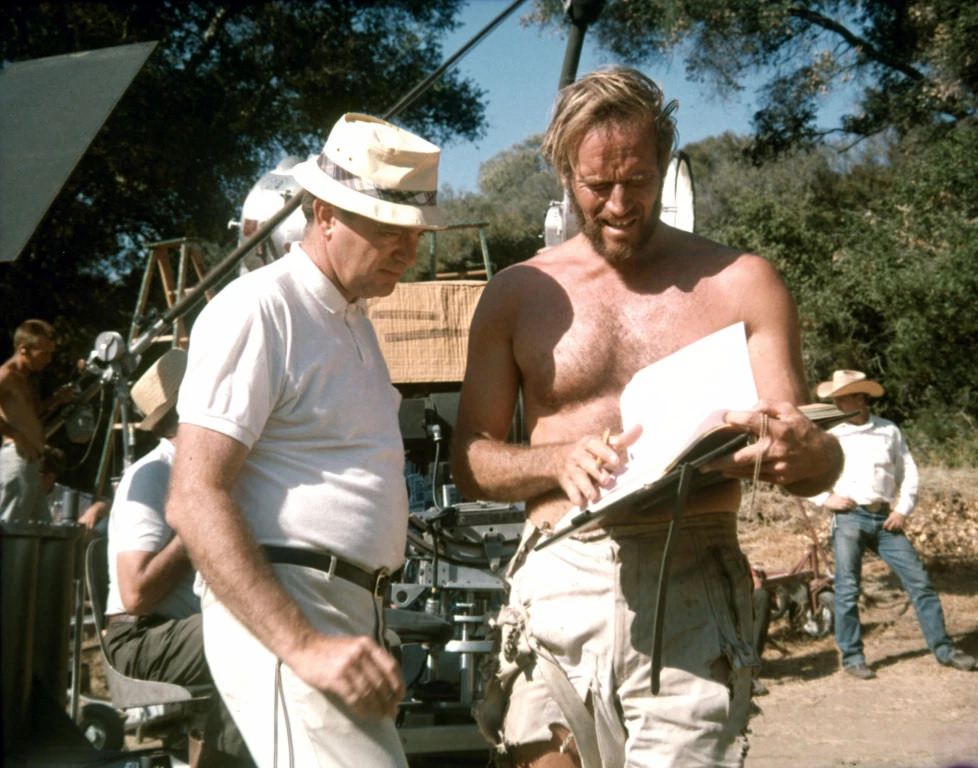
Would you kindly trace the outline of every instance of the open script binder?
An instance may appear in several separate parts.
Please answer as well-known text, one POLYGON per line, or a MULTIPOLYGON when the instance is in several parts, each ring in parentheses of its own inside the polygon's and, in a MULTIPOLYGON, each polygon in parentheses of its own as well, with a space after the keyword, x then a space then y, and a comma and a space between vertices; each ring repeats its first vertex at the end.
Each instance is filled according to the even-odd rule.
MULTIPOLYGON (((672 511, 661 556, 652 624, 651 671, 651 693, 656 696, 660 690, 663 632, 673 542, 692 491, 725 479, 721 473, 700 471, 709 461, 731 453, 747 443, 751 436, 724 422, 724 415, 731 410, 750 410, 758 403, 743 323, 737 323, 707 336, 638 371, 622 392, 620 403, 623 429, 627 430, 639 423, 643 432, 629 449, 628 462, 612 487, 603 490, 600 500, 576 513, 566 525, 540 541, 534 549, 540 550, 597 521, 626 510, 640 512, 671 501, 672 511)), ((826 427, 852 416, 824 403, 800 407, 811 419, 826 427)))
MULTIPOLYGON (((683 466, 693 470, 688 478, 690 492, 728 479, 720 473, 699 471, 710 461, 730 454, 747 444, 752 435, 725 423, 724 414, 731 410, 750 410, 756 405, 758 398, 749 359, 744 323, 737 323, 707 336, 639 371, 625 387, 620 399, 623 430, 640 423, 643 429, 641 436, 629 449, 626 469, 619 474, 614 485, 602 491, 602 498, 573 514, 567 524, 539 542, 535 549, 542 549, 570 534, 600 520, 612 518, 620 513, 648 510, 675 497, 683 466)), ((829 404, 816 403, 799 407, 803 413, 825 429, 851 416, 829 404)))

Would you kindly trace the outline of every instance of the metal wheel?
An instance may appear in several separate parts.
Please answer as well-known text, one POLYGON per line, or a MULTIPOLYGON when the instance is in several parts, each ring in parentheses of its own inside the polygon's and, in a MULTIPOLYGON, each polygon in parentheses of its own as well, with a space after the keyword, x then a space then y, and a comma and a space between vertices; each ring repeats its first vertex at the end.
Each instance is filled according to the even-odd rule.
POLYGON ((834 629, 834 592, 830 590, 823 590, 816 597, 817 608, 814 613, 809 609, 806 613, 806 620, 803 626, 803 631, 814 637, 820 638, 829 635, 834 629))
POLYGON ((118 751, 124 746, 124 722, 120 712, 105 704, 88 704, 83 707, 81 713, 78 725, 79 729, 90 743, 99 750, 118 751))

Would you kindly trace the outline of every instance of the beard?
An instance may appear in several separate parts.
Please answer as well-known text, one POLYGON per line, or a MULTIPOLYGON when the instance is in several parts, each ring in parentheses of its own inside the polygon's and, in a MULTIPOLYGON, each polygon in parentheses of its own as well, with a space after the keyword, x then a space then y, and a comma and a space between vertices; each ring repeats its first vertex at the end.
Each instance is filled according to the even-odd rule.
POLYGON ((637 238, 634 242, 618 242, 611 244, 606 243, 602 236, 602 225, 596 218, 586 218, 576 198, 570 195, 573 211, 579 224, 582 233, 595 251, 611 265, 616 266, 637 258, 644 247, 650 241, 658 226, 661 209, 661 199, 657 199, 653 207, 650 215, 643 224, 637 238))

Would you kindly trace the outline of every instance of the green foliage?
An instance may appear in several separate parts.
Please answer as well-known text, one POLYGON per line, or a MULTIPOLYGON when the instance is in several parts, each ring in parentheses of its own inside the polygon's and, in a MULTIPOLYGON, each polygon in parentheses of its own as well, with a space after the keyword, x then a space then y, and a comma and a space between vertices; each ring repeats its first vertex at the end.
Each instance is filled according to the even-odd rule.
MULTIPOLYGON (((759 165, 753 161, 751 139, 727 133, 686 147, 696 182, 697 231, 702 235, 769 258, 783 275, 798 304, 807 377, 813 385, 841 367, 863 369, 888 387, 876 410, 904 426, 921 461, 959 465, 978 462, 978 438, 974 429, 978 414, 978 360, 971 352, 978 340, 978 315, 973 309, 978 280, 978 123, 965 122, 876 139, 844 152, 832 146, 786 152, 759 165)), ((560 195, 559 187, 538 156, 539 137, 533 137, 484 163, 479 194, 448 197, 453 220, 488 220, 490 250, 497 269, 507 243, 514 243, 516 258, 525 258, 537 249, 546 202, 560 195)), ((475 231, 439 234, 439 263, 444 270, 482 263, 475 231)))
POLYGON ((726 135, 688 147, 697 181, 698 230, 709 237, 767 256, 779 267, 798 303, 804 342, 804 357, 810 381, 823 380, 837 367, 859 368, 882 380, 889 393, 878 405, 883 414, 905 425, 925 458, 953 464, 978 460, 978 442, 974 428, 978 413, 978 361, 971 352, 978 337, 978 316, 973 309, 978 280, 978 126, 972 121, 936 130, 918 131, 891 145, 871 147, 842 165, 829 149, 789 154, 758 168, 747 157, 749 141, 726 135))
MULTIPOLYGON (((596 35, 601 45, 628 64, 657 66, 666 63, 678 48, 684 52, 689 76, 712 81, 720 92, 742 88, 746 78, 759 73, 770 78, 763 90, 763 106, 755 116, 754 157, 760 159, 800 147, 814 148, 826 137, 840 132, 862 138, 894 127, 901 133, 936 122, 957 121, 978 115, 978 67, 973 44, 978 35, 978 6, 968 0, 898 0, 891 2, 844 0, 609 0, 590 34, 596 35), (857 109, 834 126, 820 127, 816 123, 818 100, 827 90, 853 83, 865 87, 857 109)), ((534 19, 545 24, 558 24, 564 19, 559 0, 536 0, 534 19)))
MULTIPOLYGON (((1 267, 4 336, 24 317, 42 316, 76 330, 80 346, 69 351, 71 357, 86 354, 97 332, 106 328, 125 329, 135 302, 135 284, 126 278, 145 264, 145 243, 179 237, 197 238, 226 253, 234 243, 227 227, 253 183, 284 155, 318 152, 331 124, 346 110, 382 114, 437 67, 443 57, 440 40, 453 27, 460 0, 361 2, 346 0, 286 3, 130 2, 55 3, 7 2, 0 31, 0 60, 13 61, 151 40, 160 42, 79 164, 17 262, 1 267), (92 300, 94 296, 114 298, 108 303, 92 300)), ((451 72, 395 121, 436 141, 480 136, 483 124, 482 92, 472 83, 451 72)))
POLYGON ((916 422, 938 442, 951 444, 959 453, 963 444, 975 446, 974 423, 978 410, 978 363, 972 353, 978 334, 978 315, 973 311, 978 279, 978 124, 966 123, 940 132, 918 131, 901 144, 894 159, 893 184, 875 197, 859 224, 850 228, 847 242, 835 264, 835 280, 853 284, 860 312, 851 314, 851 327, 866 349, 877 350, 883 371, 892 382, 887 405, 897 416, 916 422))
MULTIPOLYGON (((539 150, 542 137, 535 135, 487 160, 480 168, 477 194, 456 195, 450 190, 442 198, 451 221, 460 223, 487 222, 486 238, 493 271, 529 258, 541 247, 544 219, 550 201, 561 198, 562 190, 554 175, 540 155, 539 150)), ((477 230, 470 229, 438 234, 437 257, 440 271, 452 271, 481 266, 482 256, 477 230)))

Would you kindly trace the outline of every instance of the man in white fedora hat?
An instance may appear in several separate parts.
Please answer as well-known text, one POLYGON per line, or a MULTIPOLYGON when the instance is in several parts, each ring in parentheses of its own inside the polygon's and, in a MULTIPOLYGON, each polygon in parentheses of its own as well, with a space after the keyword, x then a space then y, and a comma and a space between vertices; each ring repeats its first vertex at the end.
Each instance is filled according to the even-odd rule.
POLYGON ((202 596, 207 657, 216 682, 259 765, 406 766, 393 718, 404 691, 398 665, 382 644, 386 577, 404 561, 407 507, 397 395, 361 300, 389 294, 414 259, 421 234, 442 224, 436 201, 439 150, 432 144, 383 120, 349 113, 336 122, 320 154, 292 169, 304 191, 305 235, 283 258, 232 282, 203 310, 192 331, 187 374, 180 392, 181 428, 167 516, 185 541, 206 583, 202 596))
MULTIPOLYGON (((144 417, 135 427, 153 434, 160 442, 124 472, 116 491, 108 524, 108 560, 109 588, 105 606, 105 651, 114 668, 131 677, 188 685, 210 685, 211 678, 204 655, 200 603, 193 589, 195 572, 184 545, 165 520, 165 505, 174 453, 176 449, 178 420, 175 406, 186 363, 186 351, 174 347, 161 355, 131 387, 131 400, 144 417)), ((251 765, 241 737, 218 697, 214 697, 204 731, 204 749, 207 759, 202 765, 251 765)))
POLYGON ((820 398, 831 399, 840 410, 854 415, 831 431, 839 440, 845 455, 843 471, 831 490, 812 499, 833 512, 832 538, 835 564, 835 633, 844 671, 859 679, 873 679, 877 674, 865 661, 858 607, 860 591, 862 558, 867 549, 876 552, 899 578, 913 603, 924 638, 940 664, 964 671, 974 670, 976 662, 973 657, 955 647, 947 633, 941 604, 921 561, 904 532, 905 522, 917 503, 918 471, 901 430, 892 422, 869 412, 869 399, 883 396, 884 388, 859 370, 834 370, 831 380, 820 383, 815 391, 820 398))

